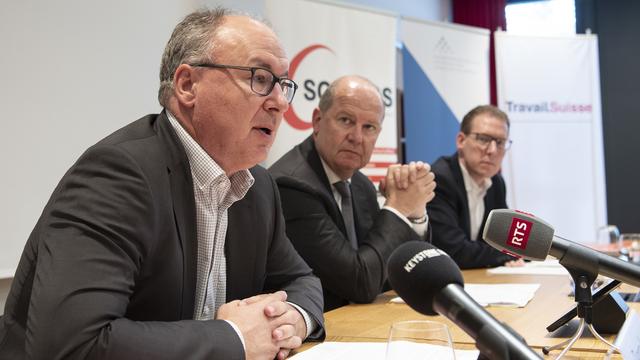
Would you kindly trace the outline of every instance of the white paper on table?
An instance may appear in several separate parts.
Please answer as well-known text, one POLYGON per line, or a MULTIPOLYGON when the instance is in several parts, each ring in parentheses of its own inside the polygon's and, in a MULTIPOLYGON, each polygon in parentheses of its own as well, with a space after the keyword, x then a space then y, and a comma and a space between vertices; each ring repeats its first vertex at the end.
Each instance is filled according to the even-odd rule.
POLYGON ((494 305, 498 305, 524 307, 532 299, 540 284, 510 284, 465 284, 464 289, 474 300, 483 306, 494 305))
MULTIPOLYGON (((374 360, 385 360, 387 342, 325 342, 305 351, 297 354, 290 358, 294 360, 357 360, 361 359, 374 360)), ((420 352, 425 351, 425 359, 438 359, 438 346, 426 344, 412 344, 410 353, 420 352), (435 352, 428 352, 431 350, 435 352)), ((479 353, 477 350, 461 350, 455 349, 456 360, 477 360, 479 353)))
POLYGON ((544 261, 538 261, 526 262, 524 266, 518 267, 507 267, 505 266, 489 269, 486 271, 490 274, 526 275, 569 275, 568 271, 561 265, 559 263, 556 259, 549 258, 544 261))
MULTIPOLYGON (((491 305, 524 307, 532 299, 540 284, 464 284, 464 290, 477 302, 484 307, 491 305)), ((389 301, 395 303, 404 303, 403 299, 399 297, 395 297, 389 301)))

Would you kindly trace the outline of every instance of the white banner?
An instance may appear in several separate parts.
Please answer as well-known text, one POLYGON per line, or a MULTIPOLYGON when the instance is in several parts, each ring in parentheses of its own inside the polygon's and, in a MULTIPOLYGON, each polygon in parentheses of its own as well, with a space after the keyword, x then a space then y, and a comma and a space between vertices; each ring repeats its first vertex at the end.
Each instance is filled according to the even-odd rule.
POLYGON ((403 18, 401 22, 401 37, 403 44, 403 75, 406 161, 417 160, 432 162, 440 156, 452 154, 455 150, 455 137, 459 130, 459 125, 464 115, 475 106, 490 103, 489 68, 489 30, 454 24, 432 22, 403 18))
POLYGON ((375 181, 384 174, 388 165, 397 162, 396 87, 396 16, 358 7, 304 0, 266 0, 266 17, 270 20, 283 43, 291 62, 289 76, 300 86, 279 130, 276 139, 265 165, 270 166, 286 152, 310 135, 312 130, 311 118, 313 110, 318 104, 319 96, 333 80, 342 75, 353 74, 364 76, 376 84, 380 90, 386 107, 385 120, 370 163, 363 171, 375 181))
POLYGON ((597 229, 607 223, 600 90, 597 37, 593 35, 579 35, 567 37, 540 37, 513 35, 502 32, 495 32, 496 58, 499 106, 510 116, 513 145, 505 157, 503 173, 507 181, 508 202, 511 207, 533 213, 553 225, 558 235, 580 242, 592 243, 597 241, 597 229))

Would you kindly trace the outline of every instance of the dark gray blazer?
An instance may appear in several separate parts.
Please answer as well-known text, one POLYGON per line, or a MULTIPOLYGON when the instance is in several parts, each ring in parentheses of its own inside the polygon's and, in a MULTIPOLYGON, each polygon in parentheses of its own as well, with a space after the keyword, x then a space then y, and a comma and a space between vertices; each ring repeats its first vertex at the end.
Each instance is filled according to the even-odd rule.
MULTIPOLYGON (((242 344, 233 329, 224 320, 193 321, 197 255, 196 219, 192 180, 188 161, 184 150, 164 112, 159 115, 148 115, 117 131, 87 150, 64 176, 52 195, 25 246, 0 323, 0 359, 57 359, 62 358, 125 359, 244 359, 242 344)), ((256 167, 250 170, 256 181, 245 197, 230 208, 225 250, 227 262, 227 301, 279 289, 287 290, 289 300, 304 308, 320 325, 315 338, 324 337, 320 283, 294 249, 286 236, 277 187, 264 168, 256 167)))
POLYGON ((395 248, 406 241, 422 239, 403 220, 389 211, 380 211, 375 188, 370 180, 358 170, 351 179, 351 185, 358 246, 357 251, 352 248, 347 237, 344 222, 312 139, 310 137, 291 150, 268 169, 276 180, 280 191, 287 232, 296 249, 313 269, 314 273, 321 279, 324 293, 325 311, 353 302, 362 303, 371 302, 382 290, 387 277, 385 268, 388 257, 395 248))
POLYGON ((485 210, 481 227, 478 234, 470 234, 470 218, 467 195, 457 153, 451 156, 440 157, 432 166, 437 184, 435 197, 427 206, 433 236, 432 240, 434 245, 447 252, 462 269, 499 266, 514 258, 495 249, 482 240, 483 229, 489 212, 494 209, 507 208, 506 199, 506 189, 504 180, 499 173, 491 178, 492 184, 484 198, 485 210))

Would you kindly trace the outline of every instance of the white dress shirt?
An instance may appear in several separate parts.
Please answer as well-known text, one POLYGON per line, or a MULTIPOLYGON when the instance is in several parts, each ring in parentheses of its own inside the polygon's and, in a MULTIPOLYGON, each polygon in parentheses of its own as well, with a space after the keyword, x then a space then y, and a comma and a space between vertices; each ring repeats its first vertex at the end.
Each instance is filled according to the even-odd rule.
POLYGON ((467 196, 470 218, 470 230, 471 240, 477 240, 476 237, 481 226, 485 209, 484 198, 488 190, 491 186, 492 182, 490 178, 485 178, 481 184, 478 184, 470 175, 463 162, 459 159, 459 163, 462 173, 467 196))
MULTIPOLYGON (((197 237, 198 246, 196 292, 193 318, 197 320, 209 320, 214 319, 218 308, 226 302, 226 259, 224 251, 228 221, 228 210, 231 205, 244 197, 255 181, 249 170, 242 170, 228 177, 224 171, 188 133, 179 123, 171 113, 167 110, 167 116, 184 148, 188 158, 194 187, 194 195, 196 207, 197 237)), ((289 303, 297 309, 303 317, 307 328, 307 336, 314 331, 316 324, 311 319, 307 312, 295 304, 289 303)), ((235 330, 246 350, 244 338, 237 325, 230 321, 227 321, 235 330)))

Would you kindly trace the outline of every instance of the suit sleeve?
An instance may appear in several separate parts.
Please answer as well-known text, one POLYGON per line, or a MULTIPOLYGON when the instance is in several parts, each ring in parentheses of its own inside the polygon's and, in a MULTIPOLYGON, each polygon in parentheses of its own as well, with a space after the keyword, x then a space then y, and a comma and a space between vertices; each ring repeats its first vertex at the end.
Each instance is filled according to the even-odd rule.
POLYGON ((267 267, 267 276, 265 280, 265 291, 285 290, 287 294, 287 301, 294 303, 304 309, 315 321, 318 326, 315 332, 309 334, 308 340, 324 340, 325 336, 323 312, 323 302, 322 287, 319 279, 315 276, 310 268, 293 246, 285 231, 285 222, 282 210, 280 196, 278 189, 272 178, 268 176, 274 196, 273 204, 276 224, 274 233, 274 237, 268 252, 267 267))
POLYGON ((466 235, 460 220, 464 213, 461 207, 465 205, 456 193, 456 186, 451 178, 443 175, 436 175, 437 184, 435 197, 427 206, 432 232, 432 243, 446 252, 451 256, 461 269, 501 266, 507 261, 513 260, 513 258, 496 250, 481 240, 472 240, 466 235))
POLYGON ((365 237, 359 241, 359 249, 353 249, 332 218, 330 211, 335 206, 331 201, 311 187, 290 177, 281 177, 277 180, 281 195, 287 232, 296 249, 313 269, 320 278, 324 287, 339 296, 354 302, 363 303, 371 302, 380 292, 386 279, 385 263, 392 251, 399 245, 410 240, 422 240, 412 228, 390 211, 380 211, 377 207, 370 210, 375 213, 375 220, 365 237))
POLYGON ((153 253, 158 219, 151 191, 147 179, 135 161, 122 149, 110 145, 89 149, 64 177, 51 199, 33 235, 37 237, 37 261, 28 313, 25 344, 28 357, 36 359, 191 359, 244 359, 244 352, 239 339, 230 325, 223 321, 162 321, 135 321, 126 317, 129 300, 134 293, 142 264, 153 253))

